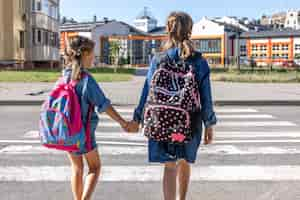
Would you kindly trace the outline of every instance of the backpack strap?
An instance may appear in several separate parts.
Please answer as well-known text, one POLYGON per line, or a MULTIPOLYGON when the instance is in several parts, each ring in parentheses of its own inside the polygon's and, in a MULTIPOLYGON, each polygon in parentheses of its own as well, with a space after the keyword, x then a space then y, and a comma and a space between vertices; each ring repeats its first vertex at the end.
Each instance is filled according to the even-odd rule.
MULTIPOLYGON (((88 110, 87 118, 86 123, 85 132, 86 130, 86 147, 88 151, 92 150, 91 131, 91 119, 94 107, 94 105, 90 104, 88 110)), ((89 76, 88 72, 87 72, 83 70, 81 73, 81 77, 83 81, 83 87, 82 94, 84 94, 84 93, 87 89, 88 84, 89 76)), ((83 103, 83 95, 81 96, 82 100, 81 100, 83 103)))

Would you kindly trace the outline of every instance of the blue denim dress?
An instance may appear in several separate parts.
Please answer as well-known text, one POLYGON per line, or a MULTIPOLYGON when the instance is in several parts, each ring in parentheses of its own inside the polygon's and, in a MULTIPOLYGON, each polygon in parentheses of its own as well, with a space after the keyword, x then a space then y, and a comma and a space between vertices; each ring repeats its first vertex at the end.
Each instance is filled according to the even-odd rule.
MULTIPOLYGON (((200 92, 201 108, 201 112, 191 120, 196 121, 193 134, 194 136, 192 140, 188 143, 182 145, 176 144, 171 144, 163 142, 158 142, 149 138, 148 145, 148 152, 149 162, 157 162, 161 163, 170 162, 174 162, 178 160, 183 159, 190 163, 196 162, 197 152, 201 142, 202 134, 202 123, 205 127, 209 127, 216 124, 217 120, 213 108, 213 104, 211 92, 210 77, 210 69, 207 62, 202 58, 193 58, 186 60, 189 62, 193 62, 195 66, 195 70, 196 76, 198 83, 200 92)), ((140 122, 143 120, 144 109, 150 87, 150 83, 153 75, 157 67, 158 59, 155 55, 151 62, 147 76, 144 85, 140 99, 139 104, 135 110, 133 117, 135 121, 140 122)), ((170 58, 176 60, 180 59, 180 50, 177 48, 172 48, 166 52, 170 58)))
MULTIPOLYGON (((90 127, 91 133, 92 150, 93 150, 97 147, 95 133, 97 127, 99 122, 99 119, 97 113, 101 113, 106 111, 106 110, 111 104, 110 100, 106 97, 102 90, 99 86, 95 79, 92 77, 93 76, 86 71, 85 72, 87 73, 88 77, 87 79, 83 79, 78 82, 75 88, 80 104, 81 108, 82 121, 84 126, 86 127, 88 116, 89 107, 90 105, 94 105, 93 111, 91 115, 90 127)), ((71 69, 68 69, 64 70, 63 75, 68 77, 68 79, 71 75, 72 70, 71 69)), ((89 152, 87 149, 81 149, 80 152, 75 153, 76 155, 80 155, 85 154, 89 152)))

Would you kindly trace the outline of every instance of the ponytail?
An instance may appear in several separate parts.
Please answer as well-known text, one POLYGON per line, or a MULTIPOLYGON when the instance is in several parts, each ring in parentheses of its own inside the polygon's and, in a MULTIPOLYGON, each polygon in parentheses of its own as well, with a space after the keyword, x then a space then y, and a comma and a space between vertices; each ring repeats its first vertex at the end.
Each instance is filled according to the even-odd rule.
POLYGON ((169 16, 167 21, 166 30, 168 34, 168 39, 165 45, 164 46, 164 50, 167 50, 171 48, 177 47, 181 50, 180 52, 180 56, 182 59, 186 59, 192 55, 194 51, 194 47, 193 43, 190 38, 191 36, 193 25, 193 21, 191 17, 186 13, 182 12, 172 12, 169 16))
POLYGON ((74 80, 74 81, 79 79, 80 77, 80 70, 81 68, 80 61, 78 61, 77 59, 73 61, 71 65, 72 71, 71 75, 71 79, 74 80))
POLYGON ((80 36, 75 36, 75 37, 71 39, 71 41, 70 42, 67 38, 67 47, 65 51, 65 60, 67 61, 67 65, 71 65, 72 72, 71 75, 71 79, 74 80, 78 80, 80 79, 81 65, 83 52, 89 52, 93 51, 94 47, 94 42, 91 40, 87 38, 80 36))

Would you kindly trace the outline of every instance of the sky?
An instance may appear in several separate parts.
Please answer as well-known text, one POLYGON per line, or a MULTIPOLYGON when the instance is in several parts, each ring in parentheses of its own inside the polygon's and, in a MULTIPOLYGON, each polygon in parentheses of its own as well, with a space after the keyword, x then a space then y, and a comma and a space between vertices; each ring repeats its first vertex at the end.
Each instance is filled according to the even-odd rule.
POLYGON ((300 9, 300 0, 61 0, 61 16, 73 17, 75 20, 82 21, 91 21, 96 14, 99 19, 106 17, 110 19, 114 19, 132 24, 134 20, 143 9, 145 6, 149 8, 153 16, 155 16, 158 21, 159 25, 164 25, 167 15, 172 11, 184 11, 189 13, 193 17, 194 21, 199 21, 204 16, 210 17, 223 16, 233 16, 255 18, 259 18, 263 14, 272 14, 273 12, 284 11, 290 9, 300 9))

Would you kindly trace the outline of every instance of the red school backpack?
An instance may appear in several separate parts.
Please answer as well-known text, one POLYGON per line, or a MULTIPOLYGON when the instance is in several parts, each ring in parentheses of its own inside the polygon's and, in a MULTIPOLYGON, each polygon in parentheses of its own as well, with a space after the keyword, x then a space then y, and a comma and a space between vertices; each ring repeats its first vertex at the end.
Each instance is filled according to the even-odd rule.
POLYGON ((152 78, 150 86, 149 95, 146 104, 144 115, 144 133, 147 137, 157 141, 182 144, 192 140, 192 121, 191 116, 200 110, 200 96, 198 84, 196 80, 195 69, 194 64, 181 59, 177 61, 171 58, 167 55, 163 55, 159 60, 158 66, 152 78))
MULTIPOLYGON (((55 87, 51 92, 43 104, 41 109, 39 127, 39 132, 42 145, 48 148, 77 153, 84 148, 91 149, 90 122, 92 111, 93 106, 91 105, 89 106, 89 110, 87 124, 85 128, 81 118, 81 108, 78 97, 75 90, 76 85, 79 81, 68 80, 68 77, 61 77, 55 87)), ((84 81, 84 89, 88 81, 89 76, 86 72, 82 72, 82 81, 84 81)))

